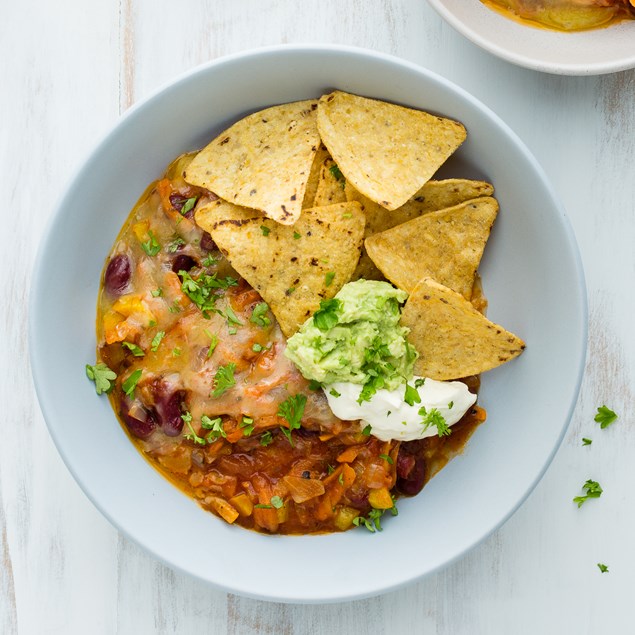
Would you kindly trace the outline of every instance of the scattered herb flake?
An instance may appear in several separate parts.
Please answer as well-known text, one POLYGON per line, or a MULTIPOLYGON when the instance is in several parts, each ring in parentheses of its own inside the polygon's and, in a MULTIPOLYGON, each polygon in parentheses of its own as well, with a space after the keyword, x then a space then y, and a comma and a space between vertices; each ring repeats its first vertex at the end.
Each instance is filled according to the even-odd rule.
POLYGON ((599 498, 603 491, 599 483, 595 481, 589 479, 584 484, 582 488, 586 490, 586 494, 582 496, 578 496, 573 499, 573 502, 577 504, 579 509, 588 499, 595 498, 599 498))
POLYGON ((170 253, 174 253, 179 250, 179 247, 186 244, 185 240, 179 236, 174 239, 166 248, 167 252, 170 253))
POLYGON ((588 438, 582 438, 582 442, 583 446, 587 446, 592 444, 592 440, 588 438))
POLYGON ((309 381, 309 389, 313 391, 317 391, 321 389, 323 387, 322 386, 321 382, 313 379, 309 381))
POLYGON ((301 234, 296 231, 294 231, 293 236, 294 239, 297 240, 301 238, 301 234))
POLYGON ((105 363, 98 363, 94 366, 86 364, 85 369, 86 375, 90 380, 95 382, 95 389, 98 395, 105 393, 109 393, 114 387, 114 381, 117 377, 116 373, 109 368, 105 363))
POLYGON ((343 174, 339 168, 337 164, 333 164, 329 169, 329 171, 334 178, 340 183, 342 187, 345 187, 346 180, 343 174))
POLYGON ((160 297, 163 295, 163 291, 161 287, 151 291, 151 295, 154 297, 160 297))
POLYGON ((264 350, 262 345, 258 343, 254 343, 252 346, 252 351, 258 353, 262 352, 264 350))
POLYGON ((242 430, 244 436, 251 436, 255 426, 253 417, 243 416, 240 424, 239 425, 242 430))
POLYGON ((315 312, 313 318, 315 326, 321 331, 325 332, 331 329, 338 323, 339 319, 338 314, 341 307, 341 301, 335 298, 321 301, 319 310, 315 312))
POLYGON ((325 275, 325 286, 328 287, 331 285, 335 277, 335 272, 330 271, 332 272, 327 272, 325 275))
POLYGON ((214 389, 211 395, 213 398, 217 398, 224 394, 229 389, 235 385, 234 371, 236 367, 236 363, 229 363, 225 366, 219 366, 214 378, 214 389))
POLYGON ((126 341, 122 341, 122 347, 130 350, 134 357, 144 357, 144 351, 137 345, 133 343, 126 341))
POLYGON ((261 509, 273 509, 273 506, 270 504, 256 504, 255 503, 254 508, 261 509))
POLYGON ((609 567, 606 565, 602 563, 597 563, 597 565, 602 574, 603 573, 609 572, 609 567))
POLYGON ((327 473, 328 475, 332 474, 335 470, 335 467, 330 464, 328 464, 327 467, 327 473))
POLYGON ((415 380, 415 388, 419 388, 423 386, 425 383, 425 378, 419 378, 415 380))
POLYGON ((148 256, 153 257, 157 255, 161 250, 161 246, 155 237, 152 231, 150 229, 148 232, 149 239, 145 242, 141 242, 141 246, 144 251, 148 256))
POLYGON ((199 445, 206 445, 206 440, 198 435, 193 428, 192 423, 192 417, 191 412, 187 411, 183 414, 181 416, 182 419, 189 428, 190 432, 183 435, 185 439, 192 441, 199 445))
POLYGON ((181 289, 200 310, 205 318, 209 320, 209 311, 219 311, 214 307, 218 296, 215 292, 218 289, 226 289, 237 284, 237 280, 229 276, 225 278, 218 279, 216 274, 209 275, 204 273, 200 274, 198 278, 192 278, 188 272, 184 270, 180 270, 178 274, 182 282, 181 289))
POLYGON ((279 406, 277 414, 288 422, 288 430, 285 426, 281 428, 287 438, 292 446, 291 433, 292 431, 301 427, 301 421, 306 403, 307 399, 305 395, 300 394, 289 397, 283 402, 279 406))
POLYGON ((205 329, 205 333, 210 339, 210 344, 206 356, 208 358, 210 358, 214 351, 218 343, 218 335, 210 333, 209 329, 205 329))
POLYGON ((208 268, 213 266, 217 264, 218 263, 218 259, 214 258, 210 253, 202 262, 203 266, 208 268))
POLYGON ((161 342, 165 336, 166 335, 164 331, 158 331, 154 337, 151 342, 151 351, 156 353, 161 342))
POLYGON ((419 409, 418 414, 423 417, 421 423, 426 431, 430 426, 436 426, 438 435, 439 437, 448 436, 450 435, 452 431, 442 414, 437 408, 433 408, 428 411, 423 407, 419 409))
POLYGON ((271 230, 267 226, 261 225, 260 228, 262 232, 263 236, 267 237, 269 234, 271 230))
POLYGON ((186 200, 183 205, 180 211, 180 213, 184 216, 190 211, 193 209, 198 199, 198 197, 191 197, 186 200))
POLYGON ((265 447, 272 443, 273 441, 272 433, 270 431, 266 431, 261 435, 260 440, 260 445, 264 447, 265 447))
POLYGON ((126 395, 130 397, 132 396, 137 385, 141 377, 142 373, 142 369, 137 369, 130 374, 126 380, 122 383, 122 387, 126 395))
POLYGON ((409 406, 414 406, 415 403, 421 403, 421 399, 417 389, 413 387, 406 383, 405 391, 404 400, 409 406))
POLYGON ((269 310, 269 305, 265 302, 261 302, 254 307, 252 314, 249 321, 261 327, 265 327, 270 325, 271 321, 267 314, 269 310))
POLYGON ((618 419, 618 415, 613 411, 606 406, 607 405, 603 405, 597 408, 597 413, 594 418, 595 422, 600 423, 600 428, 604 429, 611 425, 618 419))
POLYGON ((178 357, 180 356, 182 352, 180 348, 176 347, 172 350, 172 356, 174 357, 178 357))
POLYGON ((379 454, 379 457, 386 461, 387 463, 391 465, 394 464, 394 460, 388 455, 384 454, 379 454))
POLYGON ((332 388, 329 392, 330 395, 336 398, 340 397, 342 395, 336 389, 332 388))
POLYGON ((452 401, 451 400, 448 404, 448 409, 452 409, 454 405, 454 402, 452 401))

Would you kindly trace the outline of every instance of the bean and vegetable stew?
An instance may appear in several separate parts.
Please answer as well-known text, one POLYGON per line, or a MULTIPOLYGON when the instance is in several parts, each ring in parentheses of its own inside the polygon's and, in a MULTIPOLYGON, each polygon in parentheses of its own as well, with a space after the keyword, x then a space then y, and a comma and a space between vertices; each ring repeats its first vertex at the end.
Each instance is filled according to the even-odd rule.
MULTIPOLYGON (((385 220, 387 195, 372 196, 356 176, 326 124, 319 126, 317 108, 300 101, 291 126, 286 118, 274 134, 305 126, 315 128, 315 139, 304 134, 281 143, 284 148, 304 143, 310 150, 303 158, 276 160, 277 149, 260 127, 276 121, 276 113, 256 113, 259 123, 240 121, 200 152, 177 157, 161 179, 151 184, 132 210, 105 263, 97 311, 97 363, 85 369, 99 394, 106 392, 130 439, 153 466, 203 507, 230 523, 262 532, 290 534, 343 531, 357 526, 380 531, 382 515, 397 515, 396 498, 415 495, 458 452, 485 418, 485 411, 475 404, 480 372, 515 357, 525 344, 482 316, 486 304, 475 272, 486 240, 477 236, 483 221, 472 218, 492 209, 491 186, 479 182, 419 180, 385 220), (440 232, 455 231, 458 222, 480 252, 458 292, 431 255, 428 267, 407 248, 397 265, 368 239, 389 239, 393 231, 411 232, 399 241, 426 240, 431 228, 417 225, 431 216, 440 232), (250 208, 222 184, 209 182, 224 169, 206 155, 212 145, 218 153, 232 154, 231 140, 240 137, 242 157, 235 160, 234 179, 250 183, 249 171, 269 169, 268 181, 284 183, 279 171, 300 173, 288 198, 301 203, 282 207, 295 217, 271 213, 267 203, 250 208), (467 349, 464 366, 456 366, 456 342, 448 353, 431 334, 450 307, 458 337, 485 342, 476 353, 467 349), (422 280, 404 291, 394 277, 414 256, 422 280), (256 165, 264 151, 251 150, 244 129, 271 149, 267 167, 256 165), (317 242, 329 248, 317 256, 317 242)), ((430 115, 367 99, 370 108, 389 106, 395 116, 430 115)), ((238 188, 247 197, 262 185, 238 188)), ((337 98, 364 99, 335 92, 337 98)))

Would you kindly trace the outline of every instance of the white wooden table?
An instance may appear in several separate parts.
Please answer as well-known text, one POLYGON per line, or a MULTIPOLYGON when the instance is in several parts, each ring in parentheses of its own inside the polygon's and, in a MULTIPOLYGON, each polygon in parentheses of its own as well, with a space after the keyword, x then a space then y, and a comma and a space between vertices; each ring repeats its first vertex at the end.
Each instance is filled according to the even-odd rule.
POLYGON ((635 71, 597 78, 554 77, 516 68, 481 51, 448 28, 423 0, 79 0, 0 0, 0 172, 1 178, 0 281, 0 633, 265 633, 514 633, 632 633, 635 580, 635 431, 632 408, 635 379, 635 249, 635 71), (131 104, 195 64, 252 47, 289 42, 328 42, 352 44, 392 53, 437 71, 479 97, 515 129, 544 166, 570 214, 586 268, 590 307, 590 336, 588 362, 580 400, 566 438, 546 476, 513 519, 461 561, 405 590, 363 601, 323 606, 292 606, 259 602, 212 590, 161 565, 119 535, 91 505, 71 477, 50 441, 33 390, 28 363, 26 317, 31 267, 43 228, 63 187, 92 146, 131 104), (588 477, 602 482, 604 496, 578 510, 571 500, 588 477), (592 420, 597 406, 605 402, 620 414, 619 422, 604 431, 592 420), (609 573, 600 573, 597 562, 609 564, 609 573), (582 436, 593 438, 592 446, 582 447, 582 436))

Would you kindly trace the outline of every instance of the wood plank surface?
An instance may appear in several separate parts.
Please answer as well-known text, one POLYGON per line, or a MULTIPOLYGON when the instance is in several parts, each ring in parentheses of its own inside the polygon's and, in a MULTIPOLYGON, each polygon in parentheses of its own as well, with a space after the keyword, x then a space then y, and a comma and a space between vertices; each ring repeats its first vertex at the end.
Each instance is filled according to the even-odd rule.
POLYGON ((0 405, 0 633, 104 633, 328 634, 333 633, 577 633, 632 633, 631 600, 635 584, 635 434, 633 416, 635 373, 635 249, 635 71, 590 78, 553 77, 514 67, 487 54, 460 37, 422 0, 107 0, 101 2, 22 0, 1 2, 0 39, 0 173, 3 177, 0 264, 0 405), (292 606, 254 601, 212 590, 158 563, 114 530, 94 508, 71 478, 49 437, 34 394, 27 357, 27 306, 32 262, 44 227, 64 186, 91 147, 125 109, 193 65, 227 54, 264 45, 295 42, 345 43, 388 52, 430 68, 467 89, 498 113, 526 142, 544 168, 565 205, 579 242, 587 277, 590 313, 589 355, 582 392, 567 437, 543 480, 513 518, 479 547, 443 571, 405 589, 369 600, 321 606, 292 606), (579 510, 570 502, 588 477, 602 482, 603 498, 579 510), (592 421, 596 407, 605 403, 620 413, 619 422, 605 431, 592 421), (600 574, 597 561, 610 565, 609 574, 600 574), (582 448, 582 436, 593 438, 593 445, 582 448))

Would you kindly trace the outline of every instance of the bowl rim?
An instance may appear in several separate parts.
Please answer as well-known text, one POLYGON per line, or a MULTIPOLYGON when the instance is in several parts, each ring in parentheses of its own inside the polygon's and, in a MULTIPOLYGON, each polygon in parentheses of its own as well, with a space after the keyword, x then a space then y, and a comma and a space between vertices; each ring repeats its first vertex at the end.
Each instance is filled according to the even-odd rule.
POLYGON ((108 130, 83 158, 67 183, 44 227, 34 263, 29 300, 28 329, 29 358, 34 385, 41 411, 49 433, 60 456, 76 482, 87 497, 113 527, 151 556, 165 565, 226 593, 233 593, 259 600, 291 603, 320 604, 357 600, 397 590, 451 565, 479 545, 504 524, 525 501, 546 472, 561 444, 575 409, 583 377, 587 352, 588 318, 587 294, 583 264, 572 226, 542 167, 518 135, 493 111, 481 101, 453 82, 422 66, 395 56, 361 47, 333 44, 283 44, 250 49, 218 58, 196 66, 165 82, 118 117, 108 130), (43 353, 35 346, 38 331, 36 310, 44 276, 45 253, 58 218, 76 186, 90 170, 92 162, 107 146, 121 124, 140 110, 161 97, 164 91, 177 89, 180 84, 199 74, 206 74, 210 69, 260 56, 294 52, 351 54, 401 66, 437 82, 468 101, 470 106, 480 111, 494 122, 528 161, 546 189, 558 213, 556 217, 561 224, 576 276, 576 297, 580 310, 580 342, 576 349, 577 369, 574 386, 558 437, 537 473, 512 507, 485 531, 452 557, 424 571, 406 576, 398 582, 383 586, 370 581, 363 587, 350 592, 334 595, 327 590, 320 597, 301 595, 302 591, 292 597, 276 595, 272 589, 264 589, 259 593, 232 585, 233 581, 216 581, 199 575, 155 549, 148 546, 134 536, 99 503, 88 484, 82 481, 65 449, 62 436, 51 422, 47 413, 52 411, 51 400, 44 387, 46 382, 43 353))
POLYGON ((556 75, 573 76, 594 76, 614 73, 635 68, 635 53, 629 57, 616 59, 611 61, 586 64, 555 62, 547 62, 539 61, 530 56, 520 54, 498 45, 487 38, 482 36, 447 8, 442 0, 428 0, 428 2, 437 13, 460 34, 481 48, 498 57, 513 64, 533 70, 556 75))

